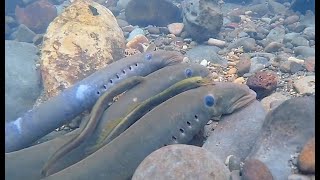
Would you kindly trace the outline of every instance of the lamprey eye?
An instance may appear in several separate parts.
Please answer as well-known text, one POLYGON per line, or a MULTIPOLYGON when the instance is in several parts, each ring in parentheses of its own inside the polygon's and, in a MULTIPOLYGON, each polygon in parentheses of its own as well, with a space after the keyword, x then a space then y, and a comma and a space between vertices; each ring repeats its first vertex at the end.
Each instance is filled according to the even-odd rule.
POLYGON ((151 60, 152 59, 152 55, 150 54, 146 54, 146 58, 147 60, 151 60))
POLYGON ((214 97, 212 95, 208 95, 204 97, 204 99, 205 105, 210 107, 214 105, 215 101, 214 97))
POLYGON ((193 73, 194 72, 190 69, 188 67, 185 71, 186 78, 187 77, 191 77, 193 73))

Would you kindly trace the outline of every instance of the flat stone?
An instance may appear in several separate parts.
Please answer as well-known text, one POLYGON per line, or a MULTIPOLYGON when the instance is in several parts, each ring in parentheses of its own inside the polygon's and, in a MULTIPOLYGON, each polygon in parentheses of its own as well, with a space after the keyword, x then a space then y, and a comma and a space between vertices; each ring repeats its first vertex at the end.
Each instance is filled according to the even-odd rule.
POLYGON ((16 40, 20 42, 25 42, 29 43, 33 42, 33 38, 37 35, 35 33, 26 26, 24 24, 20 24, 16 32, 15 33, 15 38, 14 36, 15 40, 16 40))
POLYGON ((265 118, 263 126, 252 150, 246 159, 255 159, 259 160, 265 164, 271 172, 273 177, 277 179, 287 179, 292 172, 292 166, 287 162, 290 162, 294 154, 298 153, 309 139, 315 135, 315 96, 308 96, 306 97, 296 97, 287 100, 274 109, 269 112, 265 118))
POLYGON ((221 161, 212 154, 205 149, 200 147, 189 145, 180 144, 176 144, 163 147, 153 152, 144 159, 140 164, 133 175, 132 180, 136 180, 155 179, 160 180, 177 179, 194 180, 192 179, 211 180, 215 179, 217 180, 228 179, 229 175, 228 169, 226 167, 221 161))
POLYGON ((209 46, 199 45, 186 52, 187 57, 191 60, 191 62, 199 63, 200 62, 204 59, 205 59, 215 64, 219 64, 223 66, 227 66, 227 60, 223 58, 219 55, 217 53, 220 49, 216 47, 212 46, 209 46))
POLYGON ((225 161, 229 155, 233 155, 241 160, 245 159, 250 152, 260 132, 261 128, 263 124, 266 113, 262 105, 259 101, 255 101, 247 106, 229 115, 223 116, 218 125, 207 139, 203 146, 206 149, 217 156, 221 161, 225 161))
POLYGON ((306 76, 304 77, 303 77, 297 80, 295 80, 293 85, 294 87, 299 93, 304 94, 311 94, 315 93, 315 76, 306 76))
POLYGON ((279 105, 286 100, 290 98, 284 95, 279 92, 276 92, 262 99, 261 102, 263 106, 266 111, 267 112, 268 112, 273 109, 277 107, 277 106, 271 107, 271 104, 276 101, 279 101, 279 105))
POLYGON ((313 48, 306 46, 300 46, 296 47, 293 49, 296 56, 300 56, 299 55, 306 58, 311 56, 315 56, 315 48, 313 48))

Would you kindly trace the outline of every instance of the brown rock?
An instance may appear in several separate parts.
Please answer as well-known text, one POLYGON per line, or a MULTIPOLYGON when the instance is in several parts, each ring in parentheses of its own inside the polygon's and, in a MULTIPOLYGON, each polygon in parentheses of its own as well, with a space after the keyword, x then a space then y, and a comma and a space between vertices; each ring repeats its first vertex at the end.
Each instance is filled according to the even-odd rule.
POLYGON ((282 62, 280 65, 280 69, 282 72, 289 73, 295 73, 299 71, 303 70, 303 66, 300 64, 294 61, 284 61, 286 62, 282 62))
POLYGON ((50 22, 57 16, 57 12, 56 7, 47 0, 40 0, 26 6, 25 8, 20 8, 18 5, 15 10, 15 14, 18 22, 27 26, 28 28, 37 33, 41 33, 45 32, 50 22))
POLYGON ((299 16, 297 15, 293 15, 288 17, 284 20, 283 24, 284 23, 286 25, 292 24, 299 21, 299 16))
POLYGON ((216 157, 211 153, 205 149, 197 146, 180 144, 176 144, 163 147, 155 151, 146 157, 140 164, 133 175, 132 180, 159 179, 159 180, 176 179, 190 179, 213 180, 224 180, 228 179, 229 175, 228 170, 224 164, 216 157))
POLYGON ((268 53, 279 51, 283 45, 282 43, 276 42, 272 42, 268 44, 265 48, 265 52, 269 52, 268 53))
POLYGON ((71 86, 99 69, 106 67, 110 63, 124 57, 125 40, 122 31, 118 25, 115 17, 107 8, 97 3, 90 0, 75 0, 72 4, 65 9, 49 26, 44 38, 41 53, 41 70, 45 93, 48 98, 56 95, 61 91, 71 86))
POLYGON ((249 72, 251 64, 250 56, 246 55, 241 55, 240 58, 239 62, 236 64, 237 72, 238 76, 243 76, 244 74, 249 72))
POLYGON ((176 36, 180 35, 184 27, 184 24, 182 23, 172 23, 167 26, 170 33, 176 35, 176 36))
POLYGON ((148 44, 149 42, 149 41, 144 35, 140 34, 138 35, 137 35, 131 40, 126 44, 127 48, 137 49, 141 52, 144 52, 143 46, 144 44, 148 44))
POLYGON ((242 180, 273 180, 273 177, 270 171, 266 165, 262 162, 256 159, 252 159, 245 161, 242 172, 242 180))
POLYGON ((309 139, 307 143, 304 146, 299 156, 298 161, 298 165, 299 169, 301 172, 309 174, 310 173, 315 173, 315 139, 314 137, 310 139, 309 139))
POLYGON ((276 74, 270 71, 265 71, 261 72, 258 72, 255 74, 249 77, 246 84, 253 90, 257 93, 257 99, 261 99, 271 94, 276 88, 278 79, 276 74))
POLYGON ((310 72, 314 72, 315 70, 315 58, 313 55, 312 57, 308 57, 304 62, 304 65, 306 69, 310 72))

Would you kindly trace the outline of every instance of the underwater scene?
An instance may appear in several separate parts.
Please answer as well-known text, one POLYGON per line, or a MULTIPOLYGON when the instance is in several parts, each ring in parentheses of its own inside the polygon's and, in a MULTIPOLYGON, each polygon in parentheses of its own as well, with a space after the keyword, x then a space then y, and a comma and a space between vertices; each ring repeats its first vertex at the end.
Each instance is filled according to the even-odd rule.
POLYGON ((10 180, 202 180, 315 180, 315 0, 5 0, 5 179, 10 180))

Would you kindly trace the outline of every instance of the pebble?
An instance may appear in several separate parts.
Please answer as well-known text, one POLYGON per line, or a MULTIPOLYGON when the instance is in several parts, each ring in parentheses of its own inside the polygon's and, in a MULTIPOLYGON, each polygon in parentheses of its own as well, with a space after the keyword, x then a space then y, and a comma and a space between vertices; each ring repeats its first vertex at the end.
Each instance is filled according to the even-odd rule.
POLYGON ((288 176, 288 180, 311 180, 311 178, 305 175, 297 174, 292 174, 288 176))
POLYGON ((138 34, 140 35, 137 35, 129 41, 128 42, 126 45, 127 48, 137 49, 141 52, 144 52, 144 46, 143 48, 142 44, 148 44, 149 42, 148 37, 147 39, 144 35, 138 34))
POLYGON ((314 56, 310 56, 312 57, 308 57, 304 62, 304 65, 306 69, 310 72, 314 72, 315 70, 315 57, 314 56))
POLYGON ((224 41, 212 38, 209 38, 208 42, 208 46, 209 45, 215 46, 222 47, 226 46, 226 42, 224 41))
POLYGON ((239 77, 232 82, 239 84, 243 84, 245 81, 244 77, 239 77))
POLYGON ((268 112, 273 109, 277 107, 278 106, 271 106, 271 105, 274 101, 278 101, 280 103, 276 105, 278 105, 288 99, 290 98, 286 96, 279 92, 276 92, 262 99, 261 102, 265 110, 268 112))
POLYGON ((276 27, 272 29, 269 33, 266 38, 267 40, 267 41, 271 42, 275 41, 276 42, 282 43, 283 40, 285 35, 285 31, 284 28, 276 27))
POLYGON ((191 49, 186 52, 186 56, 187 56, 190 58, 191 62, 199 63, 200 62, 204 59, 205 59, 211 63, 216 64, 218 64, 224 67, 226 67, 228 61, 224 58, 217 54, 217 52, 221 49, 219 48, 214 46, 204 45, 199 45, 191 49))
POLYGON ((237 70, 236 68, 232 68, 228 70, 227 74, 232 75, 230 74, 234 74, 238 71, 237 70))
POLYGON ((204 59, 204 61, 203 59, 200 63, 200 65, 206 66, 204 67, 208 66, 208 61, 204 59))
POLYGON ((242 46, 244 51, 247 52, 254 51, 252 50, 256 49, 256 44, 255 39, 246 37, 242 37, 244 38, 240 38, 234 41, 233 43, 229 44, 228 49, 237 48, 242 46))
POLYGON ((315 76, 306 76, 304 77, 299 78, 301 79, 294 80, 294 84, 293 85, 295 89, 296 89, 298 93, 305 94, 313 94, 315 91, 315 76))
POLYGON ((300 33, 291 32, 286 34, 285 35, 283 41, 283 43, 291 42, 292 40, 300 36, 300 33))
POLYGON ((280 70, 285 73, 297 73, 298 71, 302 71, 304 69, 302 65, 303 64, 300 64, 294 61, 284 61, 286 62, 282 62, 280 65, 280 70))
POLYGON ((211 153, 205 149, 197 146, 180 144, 176 144, 174 145, 169 145, 161 148, 153 152, 144 159, 140 164, 132 176, 132 180, 159 179, 159 180, 174 179, 199 179, 203 180, 222 179, 229 179, 229 172, 225 165, 211 153))
POLYGON ((265 48, 265 52, 272 53, 272 52, 276 52, 282 49, 280 48, 283 47, 283 44, 278 42, 272 42, 268 44, 265 48))
POLYGON ((292 57, 292 56, 288 58, 288 61, 292 61, 300 64, 304 64, 304 60, 303 59, 299 59, 295 57, 292 57))
POLYGON ((266 165, 262 162, 256 159, 251 159, 246 161, 245 161, 242 172, 242 180, 272 180, 273 178, 273 177, 270 171, 266 165))
POLYGON ((287 25, 292 24, 299 21, 299 16, 297 15, 293 15, 288 17, 283 21, 284 26, 285 25, 287 25))
POLYGON ((129 32, 129 33, 133 31, 135 28, 134 26, 130 25, 122 27, 122 30, 125 32, 129 32))
POLYGON ((241 163, 239 158, 238 158, 233 155, 231 155, 227 157, 226 162, 225 164, 227 165, 230 171, 239 170, 240 170, 241 167, 240 164, 241 163))
POLYGON ((314 174, 315 172, 315 139, 314 137, 310 139, 309 139, 305 145, 304 146, 298 158, 298 167, 301 172, 309 174, 312 173, 314 174))
POLYGON ((140 28, 135 28, 135 29, 131 31, 127 40, 128 41, 132 40, 135 36, 140 35, 145 35, 144 30, 140 28))
POLYGON ((254 90, 257 94, 257 99, 261 99, 269 95, 276 89, 277 85, 278 78, 276 74, 270 71, 261 71, 263 72, 258 72, 252 76, 249 77, 246 84, 248 85, 250 89, 254 90))
POLYGON ((315 27, 306 27, 303 31, 303 35, 305 35, 306 36, 308 40, 315 40, 315 27))
POLYGON ((290 42, 295 46, 309 46, 309 41, 305 38, 300 36, 295 38, 290 42))
POLYGON ((300 46, 296 47, 292 50, 294 50, 294 54, 297 56, 299 56, 299 55, 306 58, 311 56, 315 56, 315 49, 310 47, 304 46, 300 46))
POLYGON ((172 23, 167 26, 170 33, 176 35, 176 36, 180 35, 184 27, 184 24, 182 23, 172 23))
POLYGON ((251 58, 251 62, 250 71, 248 72, 253 73, 254 73, 263 69, 271 64, 268 59, 264 57, 258 57, 260 56, 251 58))

